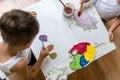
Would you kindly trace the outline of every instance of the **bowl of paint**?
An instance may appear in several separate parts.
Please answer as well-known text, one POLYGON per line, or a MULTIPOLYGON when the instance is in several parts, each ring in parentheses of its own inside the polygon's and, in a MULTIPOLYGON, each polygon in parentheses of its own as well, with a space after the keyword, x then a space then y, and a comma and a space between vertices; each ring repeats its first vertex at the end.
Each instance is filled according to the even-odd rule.
POLYGON ((74 9, 75 9, 73 4, 71 3, 66 3, 65 6, 67 7, 63 7, 63 12, 62 12, 64 17, 70 18, 69 17, 73 16, 74 9))

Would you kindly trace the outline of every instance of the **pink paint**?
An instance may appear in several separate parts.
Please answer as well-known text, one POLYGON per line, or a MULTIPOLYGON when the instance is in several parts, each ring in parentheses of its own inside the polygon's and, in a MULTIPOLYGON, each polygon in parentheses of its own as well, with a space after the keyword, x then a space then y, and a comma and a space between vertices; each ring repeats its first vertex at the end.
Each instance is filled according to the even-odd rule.
POLYGON ((86 42, 83 42, 79 43, 73 46, 72 49, 68 52, 72 54, 73 51, 77 50, 77 54, 84 54, 85 53, 87 49, 87 45, 90 45, 90 43, 86 42))
POLYGON ((80 24, 89 28, 95 28, 92 26, 95 26, 93 25, 97 23, 96 19, 95 19, 91 17, 85 13, 84 12, 80 13, 82 12, 79 13, 80 15, 79 17, 78 15, 78 10, 74 10, 74 13, 73 13, 76 21, 80 24))

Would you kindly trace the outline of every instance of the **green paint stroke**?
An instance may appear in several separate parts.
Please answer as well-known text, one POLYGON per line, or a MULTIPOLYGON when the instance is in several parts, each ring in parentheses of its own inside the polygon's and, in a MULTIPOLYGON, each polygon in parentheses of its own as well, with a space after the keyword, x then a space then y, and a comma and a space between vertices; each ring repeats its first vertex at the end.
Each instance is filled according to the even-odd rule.
POLYGON ((82 68, 80 64, 80 57, 83 55, 78 54, 74 56, 74 60, 71 62, 70 63, 70 68, 76 70, 74 69, 78 69, 82 68))

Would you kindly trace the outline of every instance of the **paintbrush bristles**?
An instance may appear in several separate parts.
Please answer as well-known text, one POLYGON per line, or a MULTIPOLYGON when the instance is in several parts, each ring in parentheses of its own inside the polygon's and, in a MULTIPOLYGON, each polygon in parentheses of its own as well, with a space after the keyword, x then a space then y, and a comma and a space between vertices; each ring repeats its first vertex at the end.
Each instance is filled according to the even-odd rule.
POLYGON ((80 6, 78 12, 78 16, 80 16, 82 11, 83 5, 83 3, 80 3, 80 6))

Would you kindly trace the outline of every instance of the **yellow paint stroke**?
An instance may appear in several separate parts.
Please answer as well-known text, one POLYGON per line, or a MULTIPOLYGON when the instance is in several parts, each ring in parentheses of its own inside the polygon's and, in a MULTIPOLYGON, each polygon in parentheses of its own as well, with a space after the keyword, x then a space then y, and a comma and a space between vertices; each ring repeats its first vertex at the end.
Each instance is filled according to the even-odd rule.
POLYGON ((87 50, 84 54, 85 59, 86 61, 90 61, 93 60, 95 55, 96 51, 95 47, 91 45, 87 45, 87 50))

